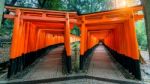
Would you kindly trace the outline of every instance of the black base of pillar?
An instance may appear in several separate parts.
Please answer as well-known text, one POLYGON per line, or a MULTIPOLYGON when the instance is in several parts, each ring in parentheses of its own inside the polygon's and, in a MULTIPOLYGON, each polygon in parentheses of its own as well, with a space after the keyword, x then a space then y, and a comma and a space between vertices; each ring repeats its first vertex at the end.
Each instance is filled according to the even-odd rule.
POLYGON ((112 50, 112 49, 105 45, 105 46, 110 53, 116 61, 120 64, 131 73, 132 73, 132 76, 133 74, 135 78, 139 80, 143 79, 141 77, 140 64, 139 60, 137 60, 133 59, 128 56, 121 54, 116 51, 112 50))
POLYGON ((83 70, 84 62, 85 58, 84 55, 80 55, 80 70, 83 70))
POLYGON ((13 71, 13 61, 14 60, 10 59, 8 67, 8 71, 7 78, 10 78, 12 76, 13 72, 12 69, 13 71))
POLYGON ((140 63, 139 60, 134 60, 135 69, 134 70, 135 74, 134 74, 136 79, 142 80, 140 67, 140 63))
POLYGON ((71 73, 72 68, 71 57, 72 56, 66 56, 66 64, 67 72, 70 73, 71 73))
POLYGON ((65 74, 67 73, 71 73, 72 67, 72 65, 71 56, 67 56, 66 50, 64 48, 62 56, 62 69, 65 74))
POLYGON ((95 49, 99 44, 96 45, 92 47, 92 48, 87 50, 84 55, 80 55, 80 68, 79 66, 80 70, 82 70, 87 69, 90 62, 91 57, 93 53, 93 52, 95 49))
MULTIPOLYGON (((17 73, 22 71, 32 64, 33 64, 34 61, 39 58, 43 56, 45 56, 47 49, 51 50, 59 46, 63 45, 63 43, 62 43, 54 45, 53 45, 40 49, 36 51, 31 52, 24 54, 21 55, 23 56, 18 56, 18 57, 14 59, 10 59, 8 67, 8 71, 7 78, 11 78, 13 76, 17 75, 17 73)), ((70 63, 69 59, 70 60, 72 58, 66 58, 68 59, 68 65, 70 63)), ((70 67, 70 65, 69 65, 66 66, 70 67)))

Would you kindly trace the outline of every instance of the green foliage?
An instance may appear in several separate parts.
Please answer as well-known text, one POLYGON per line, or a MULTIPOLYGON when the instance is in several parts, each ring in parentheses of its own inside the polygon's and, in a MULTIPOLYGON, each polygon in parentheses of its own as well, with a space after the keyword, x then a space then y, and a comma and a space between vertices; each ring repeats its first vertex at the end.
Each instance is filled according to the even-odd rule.
POLYGON ((112 7, 112 5, 110 3, 113 1, 111 0, 62 0, 64 4, 68 5, 67 6, 67 10, 74 10, 78 12, 80 14, 90 13, 99 11, 111 9, 112 7))
POLYGON ((75 25, 73 29, 71 30, 71 34, 75 35, 80 36, 80 29, 75 25))
POLYGON ((60 0, 38 0, 39 4, 38 6, 45 9, 56 10, 65 10, 64 6, 62 5, 62 1, 60 0))
POLYGON ((11 38, 12 34, 13 22, 12 20, 5 20, 5 21, 1 28, 0 29, 1 30, 0 33, 0 37, 4 37, 5 36, 9 38, 11 38))
MULTIPOLYGON (((77 11, 78 14, 93 13, 93 12, 104 11, 109 10, 116 9, 115 6, 116 8, 115 0, 38 0, 39 6, 38 4, 39 8, 49 9, 58 10, 72 10, 77 11)), ((137 1, 133 1, 136 2, 140 0, 138 0, 137 1)))
POLYGON ((76 42, 72 44, 73 49, 75 49, 79 48, 80 42, 76 42))
POLYGON ((139 46, 140 49, 145 50, 147 49, 147 38, 145 28, 145 24, 144 20, 141 20, 137 22, 136 25, 136 33, 139 46))

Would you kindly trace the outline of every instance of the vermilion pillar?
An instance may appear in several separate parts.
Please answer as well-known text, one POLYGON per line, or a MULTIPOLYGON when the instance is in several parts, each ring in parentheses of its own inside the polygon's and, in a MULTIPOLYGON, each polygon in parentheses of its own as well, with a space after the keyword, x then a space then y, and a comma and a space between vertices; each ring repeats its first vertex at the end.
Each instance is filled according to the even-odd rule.
POLYGON ((15 69, 16 66, 16 62, 15 58, 16 58, 18 54, 17 52, 18 48, 17 50, 18 39, 20 39, 16 37, 18 37, 18 32, 21 32, 19 31, 20 29, 19 30, 20 22, 21 13, 20 9, 17 9, 16 12, 16 16, 18 17, 15 17, 14 22, 13 34, 12 38, 12 42, 10 50, 10 65, 12 66, 9 66, 8 75, 9 78, 13 73, 14 75, 14 71, 16 68, 15 69))
POLYGON ((81 21, 82 25, 81 23, 81 33, 80 38, 81 36, 80 45, 80 69, 81 71, 83 69, 84 61, 85 56, 84 58, 85 46, 85 37, 86 39, 85 34, 85 16, 82 16, 81 21))
POLYGON ((66 17, 65 28, 65 42, 64 40, 65 44, 66 54, 67 54, 66 59, 66 64, 67 70, 70 74, 71 68, 72 70, 71 61, 71 53, 70 40, 70 24, 69 17, 69 13, 66 13, 66 17))
POLYGON ((130 30, 129 28, 130 34, 130 39, 131 37, 130 41, 131 39, 130 44, 131 47, 129 48, 133 50, 131 50, 131 56, 133 57, 131 57, 133 60, 133 65, 135 69, 133 69, 133 76, 134 74, 136 78, 141 80, 140 64, 139 57, 138 43, 137 41, 136 34, 135 25, 134 14, 132 11, 131 14, 132 12, 131 17, 129 20, 129 26, 130 30))

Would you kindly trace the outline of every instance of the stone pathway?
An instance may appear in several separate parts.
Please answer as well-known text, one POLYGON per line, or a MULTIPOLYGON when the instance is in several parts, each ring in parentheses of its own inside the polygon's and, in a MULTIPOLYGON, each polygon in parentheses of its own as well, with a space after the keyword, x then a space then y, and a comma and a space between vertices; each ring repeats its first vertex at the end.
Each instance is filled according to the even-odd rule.
POLYGON ((100 45, 95 49, 93 56, 91 60, 90 66, 88 71, 88 75, 93 76, 105 78, 116 79, 125 79, 125 78, 118 69, 110 58, 105 49, 104 46, 100 45))
POLYGON ((54 78, 61 77, 63 76, 62 71, 62 56, 61 58, 63 51, 64 47, 62 45, 61 47, 54 49, 48 53, 45 57, 40 60, 40 61, 29 74, 24 77, 24 79, 28 80, 32 80, 45 79, 54 78))

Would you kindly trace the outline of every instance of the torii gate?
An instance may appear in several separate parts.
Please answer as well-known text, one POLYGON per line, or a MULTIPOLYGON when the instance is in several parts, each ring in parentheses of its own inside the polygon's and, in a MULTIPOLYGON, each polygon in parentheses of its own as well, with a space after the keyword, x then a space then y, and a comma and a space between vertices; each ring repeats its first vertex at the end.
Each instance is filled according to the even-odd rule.
POLYGON ((78 26, 80 26, 81 34, 80 54, 80 69, 82 70, 84 66, 84 63, 87 57, 89 52, 100 42, 98 41, 103 41, 104 44, 112 54, 116 60, 120 62, 120 64, 121 64, 138 79, 141 79, 140 67, 139 62, 139 55, 137 39, 136 38, 135 25, 134 23, 138 20, 142 19, 144 15, 138 14, 138 11, 142 10, 144 8, 141 6, 135 6, 137 7, 126 8, 109 11, 100 12, 89 14, 87 14, 79 16, 78 21, 78 26))
POLYGON ((76 12, 70 12, 56 11, 48 10, 36 9, 22 8, 6 6, 5 8, 14 13, 14 15, 9 14, 5 14, 4 17, 10 19, 14 20, 14 24, 12 40, 11 48, 10 53, 10 65, 8 73, 8 77, 17 73, 21 71, 29 65, 43 53, 47 47, 48 47, 59 44, 64 42, 65 46, 66 54, 66 63, 67 71, 70 72, 71 68, 71 52, 70 41, 71 43, 70 37, 74 38, 72 42, 77 41, 79 41, 79 38, 74 36, 70 35, 70 31, 73 27, 76 22, 76 18, 77 18, 76 12))
MULTIPOLYGON (((98 41, 103 41, 104 44, 107 48, 112 54, 116 60, 132 73, 137 79, 141 79, 140 67, 139 62, 139 54, 138 47, 135 30, 135 24, 134 26, 135 21, 136 21, 143 18, 143 15, 140 15, 136 12, 143 9, 141 8, 143 7, 139 6, 133 7, 116 10, 101 12, 90 14, 81 15, 77 16, 75 12, 67 12, 55 11, 36 9, 19 8, 6 6, 6 8, 15 13, 15 15, 5 15, 6 18, 14 19, 15 22, 14 27, 12 43, 11 50, 10 59, 11 57, 11 65, 9 69, 9 76, 12 74, 16 74, 16 72, 20 71, 22 68, 27 66, 35 60, 35 56, 34 56, 36 52, 41 52, 37 54, 39 54, 45 50, 47 46, 55 44, 64 42, 67 56, 66 57, 66 61, 67 71, 70 72, 71 68, 71 60, 70 39, 70 27, 71 29, 73 24, 77 23, 80 28, 81 32, 80 57, 80 68, 82 71, 84 64, 85 59, 88 55, 87 53, 91 52, 95 46, 100 42, 98 41), (20 63, 25 60, 25 64, 18 64, 18 66, 15 62, 20 63), (52 38, 53 42, 50 42, 49 38, 52 38), (33 59, 31 60, 28 63, 28 59, 33 59), (57 35, 55 39, 53 35, 57 35), (15 70, 11 69, 14 68, 15 66, 15 70)), ((74 40, 78 40, 79 42, 79 39, 74 40)))

